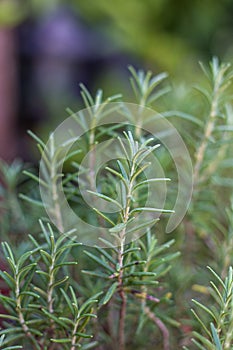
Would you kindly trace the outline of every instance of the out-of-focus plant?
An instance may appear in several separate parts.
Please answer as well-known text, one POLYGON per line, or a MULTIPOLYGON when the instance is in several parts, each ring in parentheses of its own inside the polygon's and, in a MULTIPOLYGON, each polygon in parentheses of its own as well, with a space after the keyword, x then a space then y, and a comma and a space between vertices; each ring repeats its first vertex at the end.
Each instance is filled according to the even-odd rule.
MULTIPOLYGON (((91 317, 95 317, 91 310, 93 304, 97 302, 94 296, 80 305, 77 295, 72 286, 67 283, 69 277, 64 275, 63 267, 77 264, 77 262, 67 261, 67 256, 70 250, 76 245, 72 238, 73 232, 70 232, 59 237, 48 224, 47 228, 41 221, 42 236, 42 243, 31 235, 31 250, 27 250, 22 256, 16 256, 6 241, 1 245, 6 259, 9 265, 9 272, 5 271, 1 272, 1 276, 11 290, 11 294, 7 296, 0 294, 0 299, 8 312, 0 315, 0 317, 6 319, 5 329, 0 332, 1 335, 8 335, 7 339, 3 339, 3 346, 13 343, 22 344, 24 348, 43 349, 47 348, 52 349, 74 349, 81 346, 81 339, 93 337, 85 333, 86 325, 91 317)), ((92 343, 88 348, 97 344, 92 343)), ((86 349, 85 345, 81 348, 86 349)))
MULTIPOLYGON (((21 173, 23 168, 23 163, 18 160, 15 161, 10 165, 1 160, 0 163, 0 213, 1 219, 0 234, 2 238, 5 238, 11 236, 15 233, 21 233, 25 230, 26 226, 25 218, 20 201, 18 197, 18 187, 22 177, 21 173)), ((17 236, 14 238, 17 239, 17 236)))
POLYGON ((15 26, 21 22, 25 17, 27 13, 26 8, 27 10, 27 6, 21 6, 20 1, 16 0, 1 0, 0 3, 0 27, 10 27, 15 26))
MULTIPOLYGON (((156 1, 147 0, 143 2, 139 0, 131 0, 126 3, 119 0, 114 8, 107 0, 100 0, 98 3, 92 2, 92 6, 89 6, 86 1, 79 2, 79 9, 90 22, 102 26, 106 30, 108 35, 119 43, 124 50, 131 53, 151 66, 156 62, 158 66, 162 69, 168 70, 173 73, 178 72, 180 76, 188 74, 192 77, 199 72, 195 67, 195 62, 201 57, 208 57, 213 51, 218 55, 222 57, 228 54, 231 58, 232 52, 231 34, 232 28, 232 24, 229 19, 233 10, 231 1, 225 0, 219 3, 208 0, 204 2, 195 2, 188 4, 184 1, 175 4, 172 0, 162 1, 156 1), (221 33, 217 28, 222 27, 221 33), (193 69, 189 69, 191 65, 193 69)), ((76 0, 72 1, 76 7, 76 0)))
POLYGON ((203 312, 207 313, 211 321, 208 326, 199 315, 201 312, 192 310, 193 314, 200 324, 203 334, 195 331, 193 334, 195 338, 191 339, 198 349, 215 350, 221 350, 225 349, 228 350, 232 349, 233 335, 233 287, 233 274, 232 267, 230 267, 227 275, 224 280, 214 271, 210 267, 209 269, 212 273, 217 283, 212 281, 210 282, 211 286, 209 289, 209 293, 214 302, 208 304, 208 306, 204 305, 196 300, 193 300, 197 308, 203 312))
MULTIPOLYGON (((42 205, 40 206, 40 210, 30 206, 23 201, 22 200, 19 195, 20 191, 27 191, 32 196, 39 197, 38 189, 33 188, 27 176, 29 172, 23 169, 27 166, 20 160, 18 159, 9 164, 2 160, 0 160, 0 217, 1 221, 0 230, 1 239, 10 239, 12 244, 18 244, 24 241, 25 235, 29 232, 32 227, 36 230, 36 224, 39 217, 43 214, 42 205), (23 174, 24 170, 26 174, 23 174)), ((34 175, 30 173, 32 177, 37 177, 34 175)))
MULTIPOLYGON (((231 349, 232 343, 232 183, 230 176, 232 161, 231 139, 232 125, 232 112, 229 88, 232 78, 231 65, 220 63, 215 57, 208 67, 201 66, 207 78, 206 85, 196 86, 191 100, 198 106, 190 112, 174 110, 160 112, 164 117, 175 121, 181 134, 183 126, 194 165, 194 194, 188 215, 174 233, 172 238, 163 236, 163 220, 157 224, 157 217, 138 222, 137 215, 142 212, 162 213, 162 218, 171 212, 173 197, 168 199, 165 209, 145 205, 148 184, 172 180, 177 177, 169 159, 158 144, 142 127, 147 120, 142 119, 139 127, 117 123, 99 127, 97 122, 106 116, 106 106, 110 107, 112 101, 121 101, 122 97, 118 94, 104 100, 101 89, 94 96, 81 84, 81 93, 91 126, 84 124, 88 121, 81 112, 79 119, 69 110, 74 119, 85 132, 75 147, 65 154, 61 144, 55 142, 52 134, 48 146, 37 136, 30 132, 37 144, 44 161, 41 168, 41 180, 34 171, 23 172, 46 189, 47 197, 43 204, 37 191, 19 195, 25 202, 38 207, 45 205, 50 217, 56 221, 58 228, 63 232, 65 216, 58 195, 58 187, 60 178, 68 202, 83 219, 97 226, 100 222, 109 231, 109 239, 100 237, 100 242, 108 248, 97 246, 83 249, 78 243, 78 226, 68 233, 59 234, 49 223, 47 218, 42 214, 40 233, 30 235, 27 244, 19 249, 11 247, 10 243, 3 242, 2 247, 8 266, 1 273, 1 277, 9 287, 9 295, 0 294, 0 298, 7 312, 1 315, 3 327, 0 334, 3 347, 43 349, 88 349, 93 347, 99 350, 149 349, 153 347, 164 350, 196 346, 200 349, 231 349), (110 160, 100 172, 97 187, 94 180, 95 162, 95 145, 109 139, 114 139, 122 149, 125 156, 110 160), (161 162, 169 177, 145 178, 145 170, 151 166, 148 160, 151 154, 161 157, 161 162), (79 172, 86 175, 92 206, 88 206, 82 197, 78 177, 79 172), (104 200, 116 206, 119 211, 108 214, 95 208, 96 200, 104 200), (207 263, 217 282, 211 282, 211 289, 206 286, 207 273, 204 267, 207 263), (194 318, 190 315, 188 304, 192 298, 200 311, 207 311, 200 316, 195 307, 194 318), (134 238, 134 234, 144 228, 147 235, 130 243, 128 237, 134 238), (64 159, 63 175, 58 179, 58 168, 64 159), (92 157, 83 165, 82 160, 89 152, 92 157), (193 345, 188 333, 194 330, 193 345), (75 268, 78 255, 80 269, 75 268), (125 142, 121 138, 123 133, 125 142)), ((131 67, 131 84, 138 106, 155 108, 159 98, 175 98, 166 84, 167 73, 153 76, 151 72, 138 71, 131 67)), ((18 171, 14 171, 13 187, 2 186, 2 205, 8 206, 9 189, 13 188, 16 194, 18 171)), ((3 174, 10 182, 11 167, 2 164, 3 174)), ((72 133, 68 143, 73 144, 72 133)), ((9 225, 16 225, 10 218, 9 225)), ((13 196, 19 205, 17 196, 13 196)), ((114 110, 114 103, 110 109, 114 110)))
MULTIPOLYGON (((108 246, 108 250, 96 247, 94 253, 86 249, 86 256, 95 263, 94 269, 87 265, 83 270, 83 274, 87 276, 95 289, 95 278, 102 279, 101 287, 102 295, 97 305, 100 322, 93 325, 96 330, 95 338, 102 344, 113 348, 117 342, 117 348, 123 350, 130 341, 128 322, 133 315, 130 309, 135 303, 139 319, 139 323, 134 325, 135 329, 142 329, 148 320, 162 332, 164 346, 170 342, 166 322, 177 323, 164 315, 162 311, 154 315, 154 310, 163 309, 170 300, 170 295, 161 281, 163 277, 169 270, 169 262, 180 254, 166 251, 174 244, 173 240, 160 245, 148 230, 146 238, 133 243, 127 243, 128 235, 133 236, 135 232, 156 223, 156 218, 133 224, 138 212, 146 211, 170 213, 170 210, 145 206, 142 189, 148 186, 148 182, 167 181, 167 178, 158 178, 144 179, 143 173, 150 164, 147 160, 148 156, 156 151, 159 145, 153 139, 143 135, 133 136, 138 130, 126 130, 124 134, 127 141, 126 147, 119 136, 123 125, 107 126, 103 128, 97 128, 96 123, 105 113, 105 106, 121 96, 116 95, 106 100, 102 99, 102 91, 98 91, 94 99, 85 86, 81 84, 81 93, 92 123, 90 128, 85 127, 85 119, 77 120, 88 132, 79 144, 79 148, 65 155, 65 163, 92 150, 95 144, 104 137, 115 137, 126 154, 126 161, 118 159, 116 164, 109 165, 106 169, 109 175, 105 174, 98 193, 92 190, 96 187, 92 184, 92 170, 95 165, 95 158, 88 163, 88 169, 82 169, 76 160, 74 167, 90 173, 90 192, 94 197, 102 198, 117 205, 120 209, 119 215, 107 216, 93 207, 93 213, 108 224, 110 234, 113 238, 114 244, 107 240, 102 241, 108 246), (108 331, 100 326, 117 313, 116 324, 108 325, 108 331), (117 186, 121 189, 119 199, 113 199, 113 189, 117 186), (107 315, 100 317, 99 315, 107 308, 107 315)), ((74 263, 69 261, 70 249, 77 245, 69 234, 58 235, 52 228, 41 221, 42 234, 36 238, 30 235, 31 245, 18 255, 13 251, 8 243, 3 243, 3 251, 9 266, 9 270, 1 273, 2 278, 8 286, 10 291, 9 296, 1 294, 1 301, 9 313, 0 315, 6 322, 0 334, 9 336, 2 341, 4 346, 13 344, 27 346, 31 346, 36 349, 68 348, 73 350, 79 343, 80 339, 88 337, 85 332, 87 319, 93 315, 88 311, 95 299, 92 294, 90 301, 78 306, 74 289, 68 286, 65 272, 69 274, 68 267, 74 263)), ((41 207, 43 203, 50 215, 55 218, 59 229, 63 232, 63 215, 57 193, 58 180, 57 175, 63 149, 52 139, 48 148, 45 152, 45 143, 30 131, 31 136, 36 140, 39 149, 45 160, 41 179, 33 172, 24 171, 31 179, 45 187, 48 194, 48 201, 42 203, 39 196, 33 197, 22 194, 20 196, 25 202, 41 207)), ((157 98, 156 91, 157 86, 167 75, 162 75, 154 78, 150 74, 138 73, 131 68, 138 88, 145 103, 150 96, 151 102, 157 98)), ((69 201, 75 201, 78 210, 80 194, 75 184, 77 173, 63 175, 63 185, 69 201)), ((83 350, 96 345, 95 341, 87 345, 82 345, 83 350)), ((71 285, 79 286, 75 280, 71 281, 71 285)), ((101 290, 97 290, 98 296, 101 290)))

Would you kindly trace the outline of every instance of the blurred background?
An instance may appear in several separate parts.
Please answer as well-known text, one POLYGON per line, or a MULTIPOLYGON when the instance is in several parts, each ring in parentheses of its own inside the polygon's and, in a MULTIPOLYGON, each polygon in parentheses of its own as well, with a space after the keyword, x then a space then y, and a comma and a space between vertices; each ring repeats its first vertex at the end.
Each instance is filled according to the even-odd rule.
POLYGON ((30 139, 25 130, 30 129, 46 138, 49 131, 67 117, 65 109, 70 106, 74 111, 82 108, 79 92, 79 82, 83 83, 93 92, 100 87, 105 91, 107 96, 113 93, 123 92, 125 101, 130 99, 127 67, 130 63, 137 68, 150 69, 156 74, 164 71, 168 72, 175 88, 182 85, 184 81, 192 83, 198 79, 199 70, 198 61, 208 62, 214 54, 223 60, 232 61, 233 53, 233 0, 195 0, 191 2, 186 0, 129 0, 125 1, 93 0, 0 0, 0 158, 10 161, 16 157, 32 161, 34 156, 30 139))

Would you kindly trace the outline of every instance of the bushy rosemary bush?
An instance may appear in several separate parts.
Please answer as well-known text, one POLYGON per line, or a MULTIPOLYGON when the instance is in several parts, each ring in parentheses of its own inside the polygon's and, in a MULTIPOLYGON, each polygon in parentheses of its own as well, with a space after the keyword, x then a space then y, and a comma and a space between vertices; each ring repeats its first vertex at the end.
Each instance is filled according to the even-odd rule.
MULTIPOLYGON (((179 100, 179 86, 173 92, 166 73, 153 76, 151 72, 137 71, 130 66, 130 79, 136 103, 141 109, 152 107, 158 109, 163 118, 171 120, 185 141, 193 161, 194 194, 189 210, 183 221, 170 235, 164 234, 166 220, 173 212, 177 175, 171 160, 157 139, 144 129, 145 119, 138 119, 136 126, 115 122, 99 126, 98 121, 115 112, 115 101, 121 107, 122 95, 116 95, 105 99, 100 89, 93 98, 85 86, 81 84, 81 93, 90 123, 83 113, 77 114, 67 110, 85 132, 67 154, 51 133, 48 144, 33 133, 29 132, 37 143, 42 159, 39 176, 37 170, 20 170, 26 167, 19 162, 8 165, 1 162, 1 208, 2 262, 0 300, 4 309, 1 314, 0 345, 2 349, 92 349, 180 349, 233 349, 232 330, 232 237, 233 227, 231 193, 232 189, 232 156, 231 135, 233 124, 230 90, 232 71, 229 64, 221 64, 215 57, 208 68, 201 65, 207 79, 199 84, 192 93, 187 89, 185 97, 190 103, 179 110, 180 100, 174 105, 175 97, 179 100), (97 227, 102 227, 108 235, 100 236, 98 242, 91 247, 82 245, 79 234, 85 235, 80 225, 73 225, 69 231, 65 230, 67 218, 59 196, 59 185, 63 188, 68 203, 83 221, 97 227), (107 150, 113 140, 124 155, 108 160, 99 171, 98 182, 95 178, 97 163, 95 147, 103 142, 107 150), (160 183, 167 184, 168 190, 165 206, 147 205, 149 189, 153 188, 153 203, 158 203, 161 193, 160 183), (166 176, 158 176, 147 169, 151 169, 151 156, 159 158, 166 176), (109 203, 119 210, 110 212, 97 208, 98 201, 109 203), (84 183, 92 202, 88 205, 83 198, 81 188, 84 183), (29 186, 26 194, 18 185, 22 176, 30 178, 22 188, 29 186), (216 280, 208 288, 209 270, 216 280), (46 196, 40 195, 39 185, 46 191, 46 196), (59 168, 64 160, 63 174, 59 174, 59 168), (137 232, 147 232, 139 239, 137 232), (148 213, 141 221, 140 213, 148 213), (165 109, 170 104, 174 104, 170 110, 165 109), (194 307, 189 307, 193 298, 194 307)), ((68 144, 73 145, 72 132, 68 144)), ((157 113, 151 122, 157 123, 157 113)))

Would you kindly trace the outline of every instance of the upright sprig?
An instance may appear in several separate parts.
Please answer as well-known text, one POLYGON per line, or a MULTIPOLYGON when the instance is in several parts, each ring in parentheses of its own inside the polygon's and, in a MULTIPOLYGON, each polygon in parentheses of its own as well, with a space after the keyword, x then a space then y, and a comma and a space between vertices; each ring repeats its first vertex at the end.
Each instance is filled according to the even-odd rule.
MULTIPOLYGON (((136 70, 133 66, 129 66, 129 70, 131 74, 130 81, 136 99, 136 103, 143 108, 149 107, 158 99, 170 91, 170 87, 167 86, 157 89, 160 84, 168 77, 168 74, 164 72, 154 76, 151 71, 144 72, 143 70, 136 70)), ((137 126, 135 130, 135 135, 137 139, 140 139, 142 131, 143 121, 143 117, 137 120, 137 126)))
POLYGON ((7 350, 22 349, 23 347, 21 345, 17 346, 8 346, 3 348, 3 343, 5 339, 6 338, 4 334, 0 337, 0 345, 2 350, 7 350))
POLYGON ((87 325, 91 318, 96 317, 93 312, 95 303, 97 302, 97 295, 93 295, 90 299, 82 302, 77 297, 77 293, 68 281, 69 277, 65 273, 67 268, 78 263, 69 260, 69 254, 71 249, 78 245, 75 241, 74 231, 69 232, 58 237, 50 225, 46 225, 41 222, 42 235, 37 240, 31 235, 32 249, 27 251, 19 257, 16 256, 7 242, 2 244, 5 256, 10 268, 6 271, 0 271, 0 275, 9 287, 11 292, 8 297, 0 293, 0 300, 8 312, 0 315, 2 319, 7 320, 4 325, 4 329, 0 331, 0 336, 7 335, 2 341, 2 346, 21 346, 25 347, 29 346, 33 349, 38 350, 51 349, 62 349, 73 350, 78 347, 82 349, 88 349, 96 345, 96 342, 90 342, 82 345, 84 339, 92 338, 92 335, 86 332, 87 325))
POLYGON ((225 280, 222 280, 216 272, 209 267, 209 269, 213 275, 217 283, 211 281, 210 293, 213 300, 212 306, 206 306, 196 300, 192 300, 198 308, 208 314, 211 319, 209 326, 204 323, 196 311, 192 310, 195 317, 201 325, 202 332, 193 331, 194 337, 193 342, 199 349, 206 350, 231 350, 233 342, 233 270, 230 266, 225 280))
MULTIPOLYGON (((156 222, 158 218, 148 219, 136 224, 135 217, 139 212, 170 213, 173 211, 161 208, 145 207, 140 207, 138 201, 134 200, 137 198, 137 191, 142 187, 147 185, 151 182, 166 181, 170 179, 164 178, 155 178, 143 180, 140 177, 143 173, 151 164, 145 159, 160 146, 158 144, 148 146, 154 140, 150 139, 141 144, 134 140, 131 132, 124 133, 127 141, 126 147, 120 137, 119 140, 126 159, 125 161, 119 159, 117 162, 117 168, 106 167, 106 170, 115 176, 115 180, 118 184, 120 189, 117 200, 102 193, 88 191, 98 198, 104 199, 118 207, 119 215, 113 218, 106 215, 96 209, 95 210, 106 222, 112 226, 109 230, 110 237, 114 237, 112 241, 100 238, 105 245, 111 248, 111 254, 107 253, 103 248, 95 248, 101 253, 101 257, 93 254, 87 251, 86 254, 99 265, 104 272, 83 271, 88 274, 100 277, 111 282, 107 292, 102 301, 103 305, 107 304, 114 296, 117 293, 121 300, 120 305, 118 329, 118 345, 121 350, 125 349, 125 322, 127 302, 127 295, 132 289, 132 285, 152 285, 157 283, 154 279, 157 273, 141 269, 140 266, 149 262, 147 260, 143 260, 133 255, 139 248, 135 246, 129 247, 126 245, 128 237, 139 230, 148 228, 156 222)), ((140 295, 140 291, 134 294, 140 295)))
MULTIPOLYGON (((95 145, 98 141, 98 138, 102 135, 106 133, 110 134, 111 130, 110 127, 99 130, 97 126, 101 119, 105 117, 110 111, 114 111, 109 107, 112 102, 116 102, 120 100, 122 96, 121 94, 117 94, 104 98, 102 89, 98 89, 95 95, 93 96, 84 84, 80 84, 81 91, 80 92, 85 107, 84 114, 80 111, 77 116, 71 109, 67 109, 68 113, 73 117, 82 128, 85 133, 88 132, 87 145, 85 152, 87 153, 93 149, 95 145), (90 116, 88 122, 87 120, 86 115, 90 116)), ((90 160, 90 162, 90 168, 92 165, 90 160)), ((119 125, 114 127, 118 127, 119 129, 119 125)))
POLYGON ((0 334, 9 334, 8 338, 4 341, 4 345, 19 339, 25 336, 30 340, 35 349, 40 349, 40 347, 35 339, 35 336, 42 336, 41 332, 37 330, 35 326, 29 326, 31 320, 31 314, 29 304, 32 300, 39 298, 34 292, 30 285, 36 268, 37 262, 30 262, 30 258, 36 250, 29 251, 25 253, 17 260, 8 243, 2 243, 2 248, 7 261, 11 270, 11 273, 0 271, 0 275, 12 291, 12 296, 8 297, 0 294, 0 298, 3 304, 10 313, 5 315, 3 313, 0 317, 12 321, 16 323, 14 328, 5 329, 0 332, 0 334))
POLYGON ((40 164, 40 172, 39 176, 34 172, 25 170, 24 173, 27 176, 43 189, 43 198, 40 197, 39 193, 36 193, 36 197, 29 196, 21 193, 19 197, 35 206, 38 206, 45 209, 49 215, 56 224, 58 228, 61 232, 64 232, 65 223, 65 217, 62 208, 62 201, 60 193, 62 187, 67 195, 67 198, 75 192, 75 188, 71 189, 68 185, 72 178, 76 176, 76 173, 69 177, 64 177, 62 166, 67 161, 81 152, 80 148, 66 154, 67 147, 72 146, 74 141, 72 135, 70 135, 70 139, 64 144, 55 138, 54 133, 50 135, 48 143, 46 145, 42 139, 29 130, 29 135, 36 141, 40 154, 42 158, 40 164))
MULTIPOLYGON (((159 306, 168 301, 171 297, 171 293, 169 292, 157 298, 153 297, 149 292, 148 285, 141 285, 141 293, 137 293, 141 301, 141 312, 137 331, 137 335, 141 332, 145 325, 149 321, 155 324, 155 326, 159 328, 163 337, 163 346, 164 350, 170 350, 170 337, 168 329, 165 323, 170 323, 174 326, 179 326, 179 323, 167 317, 164 312, 159 312, 159 306)), ((148 231, 145 240, 141 239, 139 241, 139 247, 141 248, 141 252, 135 252, 145 259, 146 263, 142 265, 143 272, 148 272, 152 271, 156 272, 156 278, 158 281, 166 275, 170 271, 171 267, 169 263, 179 256, 180 252, 169 253, 169 249, 175 242, 175 240, 171 240, 159 246, 157 238, 152 235, 150 231, 148 231)))
MULTIPOLYGON (((202 263, 210 255, 214 256, 219 248, 215 243, 218 239, 218 232, 215 225, 213 235, 213 223, 216 218, 219 218, 219 208, 223 208, 221 201, 229 203, 229 198, 225 196, 221 186, 228 186, 228 180, 226 174, 231 174, 230 166, 226 167, 224 163, 228 157, 231 158, 231 147, 232 111, 230 104, 232 98, 229 87, 232 81, 233 73, 231 66, 227 63, 221 63, 215 56, 208 67, 201 64, 201 67, 205 75, 205 84, 195 87, 201 94, 205 98, 204 109, 199 120, 205 123, 201 129, 197 128, 198 134, 194 136, 194 163, 193 176, 194 186, 193 199, 191 203, 188 217, 184 221, 187 236, 193 240, 193 244, 188 244, 185 248, 184 253, 189 261, 191 255, 189 251, 193 252, 196 246, 201 243, 203 253, 202 258, 202 263)), ((229 164, 232 161, 228 160, 229 164)))
POLYGON ((10 235, 12 236, 12 240, 16 241, 19 237, 18 233, 21 233, 27 229, 27 223, 24 211, 18 197, 18 186, 21 181, 22 183, 22 170, 24 165, 22 161, 16 159, 12 164, 8 164, 2 160, 0 160, 0 213, 1 219, 0 234, 2 238, 6 239, 10 235))
POLYGON ((129 66, 129 70, 131 74, 130 80, 136 99, 136 101, 139 105, 144 107, 149 106, 155 101, 169 91, 171 91, 169 87, 160 88, 158 91, 155 91, 158 85, 162 83, 168 76, 168 74, 164 72, 154 76, 151 71, 144 72, 143 70, 136 70, 133 66, 129 66))
POLYGON ((206 69, 202 63, 201 67, 207 78, 209 83, 209 88, 206 89, 202 87, 196 86, 197 89, 204 95, 208 102, 209 106, 209 113, 207 118, 203 136, 201 141, 196 151, 196 161, 194 167, 194 182, 195 186, 197 186, 201 176, 202 169, 206 154, 207 148, 210 142, 213 141, 213 134, 216 125, 219 118, 223 118, 227 119, 226 116, 227 109, 226 108, 226 104, 229 103, 229 94, 226 92, 232 80, 233 74, 231 67, 229 63, 224 63, 220 64, 218 59, 215 56, 210 64, 210 70, 206 69))

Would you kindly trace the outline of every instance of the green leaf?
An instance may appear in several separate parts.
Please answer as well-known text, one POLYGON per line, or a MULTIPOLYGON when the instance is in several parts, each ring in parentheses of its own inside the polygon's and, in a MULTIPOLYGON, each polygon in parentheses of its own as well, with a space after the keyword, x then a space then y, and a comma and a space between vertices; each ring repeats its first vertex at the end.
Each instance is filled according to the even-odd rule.
POLYGON ((31 204, 36 205, 40 207, 44 207, 43 208, 47 206, 46 203, 40 201, 29 197, 25 195, 20 193, 19 195, 19 199, 20 198, 30 203, 31 204))
POLYGON ((50 313, 45 309, 43 307, 42 311, 48 318, 53 320, 54 321, 59 325, 65 328, 67 327, 67 324, 63 321, 61 320, 53 314, 50 313))
MULTIPOLYGON (((4 346, 9 344, 10 343, 15 343, 17 341, 18 343, 20 339, 26 336, 24 335, 26 334, 16 334, 15 336, 11 335, 5 339, 3 344, 0 345, 4 345, 4 346)), ((6 349, 1 349, 4 350, 6 349)))
POLYGON ((212 272, 212 273, 216 278, 222 286, 224 289, 225 291, 226 289, 225 284, 224 283, 217 273, 209 266, 206 267, 212 272))
POLYGON ((202 309, 206 312, 217 322, 217 320, 215 316, 211 310, 205 306, 194 299, 192 299, 193 302, 202 309))
POLYGON ((145 164, 138 169, 133 175, 131 179, 131 183, 133 183, 139 175, 151 165, 150 163, 147 163, 145 164))
POLYGON ((144 260, 140 260, 142 261, 137 260, 135 261, 134 261, 122 266, 122 269, 125 269, 130 267, 133 266, 144 264, 148 261, 144 260))
POLYGON ((0 271, 0 276, 7 284, 11 289, 14 289, 15 285, 15 280, 8 272, 4 271, 5 272, 0 271))
POLYGON ((54 282, 51 287, 54 288, 61 284, 62 284, 68 280, 69 278, 69 276, 65 276, 65 277, 59 280, 54 282))
POLYGON ((101 278, 108 279, 109 279, 109 275, 99 272, 92 271, 86 270, 82 270, 81 272, 88 275, 101 278))
POLYGON ((7 334, 14 333, 22 332, 22 328, 20 327, 11 327, 13 328, 4 329, 0 331, 0 335, 5 334, 3 335, 7 334))
POLYGON ((13 321, 18 321, 18 317, 7 314, 0 314, 0 318, 7 319, 9 319, 13 321))
MULTIPOLYGON (((198 342, 194 339, 191 339, 191 341, 199 348, 197 349, 203 350, 207 350, 207 348, 203 346, 198 342)), ((211 348, 210 346, 209 349, 214 350, 211 345, 213 344, 210 344, 211 348)), ((185 347, 184 349, 186 349, 185 347)))
POLYGON ((39 144, 40 144, 44 149, 46 145, 45 144, 39 137, 30 130, 28 130, 27 133, 39 144))
POLYGON ((0 295, 0 301, 1 299, 3 303, 9 304, 9 305, 14 307, 16 306, 16 302, 13 298, 5 296, 1 294, 0 295))
POLYGON ((93 335, 91 335, 84 333, 80 332, 76 332, 75 335, 83 338, 93 338, 93 335))
POLYGON ((66 317, 59 317, 59 319, 65 322, 71 326, 72 327, 74 327, 75 324, 74 321, 66 317))
POLYGON ((100 193, 88 190, 87 192, 92 194, 98 197, 99 198, 103 199, 114 204, 122 210, 123 209, 120 203, 113 199, 107 196, 100 193))
POLYGON ((74 312, 72 302, 70 298, 66 292, 65 293, 64 289, 60 288, 60 291, 63 295, 64 299, 65 299, 67 304, 69 308, 71 313, 73 314, 73 310, 74 312))
MULTIPOLYGON (((211 342, 206 338, 200 334, 196 332, 193 332, 193 335, 199 340, 206 346, 207 346, 209 350, 216 350, 213 345, 212 342, 211 342)), ((193 341, 196 345, 200 343, 197 343, 194 339, 193 341)), ((208 349, 204 348, 202 349, 206 350, 208 349)))
POLYGON ((50 254, 46 251, 42 249, 39 250, 41 251, 39 251, 41 255, 45 257, 51 265, 52 262, 52 258, 50 254))
POLYGON ((99 240, 104 243, 105 247, 106 245, 107 247, 112 249, 113 251, 118 252, 118 251, 115 246, 116 245, 111 244, 113 243, 101 237, 99 237, 99 240))
POLYGON ((34 174, 33 174, 30 172, 25 170, 24 169, 23 174, 29 177, 37 183, 42 185, 46 188, 49 188, 49 184, 48 184, 40 178, 34 174))
POLYGON ((137 250, 137 252, 141 250, 139 247, 133 247, 131 248, 130 248, 124 251, 122 255, 123 255, 123 256, 128 254, 132 252, 136 252, 137 250))
POLYGON ((153 212, 169 213, 174 213, 174 210, 169 210, 156 208, 144 207, 139 207, 141 208, 136 208, 131 211, 130 214, 134 214, 132 213, 142 211, 153 212))
POLYGON ((23 349, 23 347, 19 345, 15 346, 12 346, 1 349, 4 350, 8 350, 19 349, 23 349))
POLYGON ((105 167, 106 170, 115 175, 125 184, 126 188, 128 187, 128 183, 127 181, 122 174, 115 170, 109 167, 105 167))
POLYGON ((114 226, 115 225, 114 222, 105 215, 100 211, 98 209, 94 208, 92 208, 95 212, 105 220, 110 223, 110 224, 114 226))
POLYGON ((151 280, 153 281, 147 280, 129 280, 131 281, 127 283, 130 285, 137 285, 141 286, 152 285, 158 285, 159 282, 157 281, 151 280))
POLYGON ((2 249, 3 247, 4 254, 8 260, 9 262, 11 259, 11 263, 12 265, 10 266, 13 266, 13 270, 14 269, 16 265, 15 264, 15 260, 14 255, 11 248, 7 242, 3 242, 2 245, 2 249))
POLYGON ((171 181, 171 179, 169 178, 151 178, 153 179, 148 179, 139 183, 138 183, 134 186, 133 191, 134 191, 139 188, 139 187, 148 185, 150 183, 156 182, 167 181, 171 181))
POLYGON ((23 265, 26 260, 30 257, 32 257, 33 251, 29 251, 25 253, 19 258, 17 265, 20 267, 23 265))
POLYGON ((32 263, 32 264, 25 266, 19 270, 18 277, 21 279, 23 279, 28 272, 32 269, 34 269, 35 266, 37 266, 37 263, 32 263))
POLYGON ((116 260, 114 258, 113 259, 111 255, 107 253, 106 249, 100 248, 97 246, 95 246, 96 250, 101 254, 104 256, 105 256, 106 259, 114 265, 116 264, 116 260))
POLYGON ((36 291, 44 297, 47 298, 47 292, 36 286, 34 286, 34 290, 36 291))
POLYGON ((127 229, 127 234, 134 232, 138 232, 137 231, 146 227, 148 228, 156 224, 159 220, 158 218, 150 220, 144 222, 139 225, 134 225, 136 226, 132 228, 128 230, 127 229))
POLYGON ((129 179, 126 171, 124 167, 122 162, 119 160, 117 160, 117 163, 124 178, 127 182, 128 184, 129 179))
POLYGON ((114 226, 114 227, 109 229, 109 232, 112 233, 119 233, 126 228, 126 224, 125 223, 121 223, 114 226))
POLYGON ((112 297, 117 289, 118 287, 118 282, 114 282, 110 287, 108 290, 101 303, 102 305, 106 305, 112 297))
POLYGON ((213 337, 215 345, 216 345, 216 350, 223 350, 222 347, 222 345, 221 345, 219 337, 213 323, 210 324, 213 337))
POLYGON ((87 311, 91 306, 93 304, 98 302, 98 299, 97 298, 104 292, 100 292, 94 295, 83 303, 80 308, 80 314, 81 314, 87 311))
POLYGON ((142 271, 140 272, 133 272, 126 274, 123 275, 123 278, 138 277, 146 277, 144 276, 150 277, 148 276, 152 277, 156 277, 154 276, 158 275, 154 272, 150 272, 142 271))
POLYGON ((23 291, 22 293, 21 291, 19 295, 22 296, 31 296, 36 298, 37 299, 41 297, 37 294, 29 291, 23 291))
POLYGON ((87 251, 85 251, 83 252, 93 260, 103 267, 108 270, 112 273, 113 273, 116 271, 111 267, 103 260, 91 253, 87 251))
POLYGON ((57 339, 51 338, 50 340, 55 343, 61 343, 62 344, 66 343, 70 343, 73 341, 71 339, 65 338, 57 339))
POLYGON ((65 266, 69 266, 78 265, 78 262, 73 262, 74 261, 70 262, 65 262, 57 264, 56 265, 54 268, 54 272, 61 268, 65 266))
POLYGON ((209 331, 205 325, 196 312, 192 309, 191 310, 191 311, 194 315, 197 320, 205 331, 210 338, 211 336, 211 335, 209 331))

